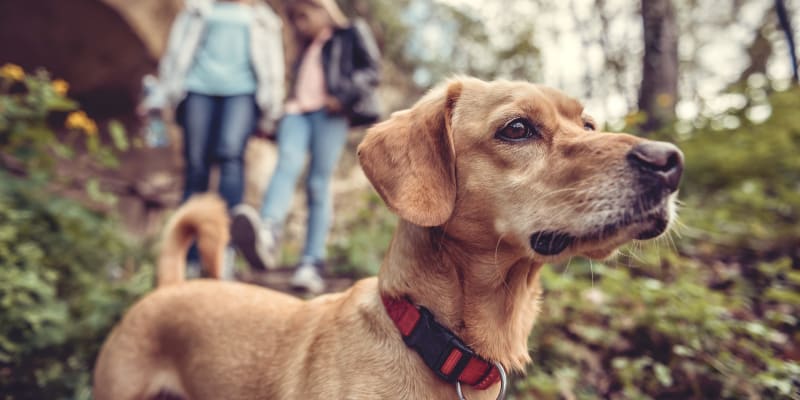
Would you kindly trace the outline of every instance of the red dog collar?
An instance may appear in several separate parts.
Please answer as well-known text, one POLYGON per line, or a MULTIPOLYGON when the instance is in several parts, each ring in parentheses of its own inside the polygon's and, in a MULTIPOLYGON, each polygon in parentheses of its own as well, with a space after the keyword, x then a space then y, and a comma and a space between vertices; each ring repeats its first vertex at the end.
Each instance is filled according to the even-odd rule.
POLYGON ((500 380, 500 373, 494 365, 479 356, 458 337, 447 328, 436 322, 430 311, 423 307, 416 307, 406 299, 398 298, 390 298, 382 296, 383 303, 388 314, 399 330, 405 343, 419 354, 427 365, 442 379, 450 383, 460 382, 469 385, 478 390, 485 390, 500 380))

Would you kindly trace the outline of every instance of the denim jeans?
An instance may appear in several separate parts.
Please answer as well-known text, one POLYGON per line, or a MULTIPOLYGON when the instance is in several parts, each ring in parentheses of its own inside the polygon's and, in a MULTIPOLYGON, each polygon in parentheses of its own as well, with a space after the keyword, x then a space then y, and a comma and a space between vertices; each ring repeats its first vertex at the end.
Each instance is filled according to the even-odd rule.
POLYGON ((182 115, 180 119, 184 134, 185 182, 183 200, 188 199, 191 195, 208 191, 210 169, 213 164, 219 164, 219 193, 230 209, 242 201, 244 189, 244 167, 243 156, 248 137, 255 129, 258 116, 258 110, 253 95, 221 96, 211 96, 189 92, 182 106, 182 115))
MULTIPOLYGON (((243 156, 248 137, 255 130, 258 117, 258 109, 253 95, 221 96, 210 96, 190 92, 180 107, 178 122, 182 126, 184 138, 185 176, 183 201, 196 194, 208 191, 210 170, 213 164, 219 164, 219 192, 229 209, 237 205, 242 201, 244 189, 244 167, 243 156)), ((190 248, 187 260, 191 262, 197 262, 200 256, 195 245, 190 248)))
POLYGON ((306 187, 309 212, 308 217, 306 239, 303 255, 304 260, 322 261, 325 257, 325 245, 332 217, 332 200, 330 190, 330 180, 347 139, 348 123, 345 117, 329 115, 325 109, 313 112, 301 114, 287 114, 280 122, 277 133, 278 151, 278 159, 275 171, 263 199, 261 213, 263 219, 282 226, 288 214, 296 185, 305 164, 306 156, 310 153, 310 163, 306 187))

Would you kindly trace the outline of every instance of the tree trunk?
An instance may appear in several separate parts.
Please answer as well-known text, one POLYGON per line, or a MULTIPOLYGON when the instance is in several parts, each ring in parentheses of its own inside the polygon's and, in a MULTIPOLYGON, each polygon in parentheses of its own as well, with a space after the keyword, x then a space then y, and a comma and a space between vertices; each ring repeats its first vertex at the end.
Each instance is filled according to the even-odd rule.
POLYGON ((640 127, 646 132, 656 131, 675 119, 675 106, 678 94, 678 74, 679 70, 678 47, 678 32, 674 10, 670 0, 642 0, 641 4, 644 38, 643 74, 638 103, 640 111, 644 113, 646 118, 640 127))
POLYGON ((768 35, 769 31, 768 27, 772 25, 773 21, 773 16, 771 12, 766 12, 761 22, 754 31, 754 37, 746 51, 749 61, 746 68, 740 75, 739 79, 732 84, 737 85, 746 82, 749 77, 755 74, 760 74, 767 75, 767 70, 768 62, 773 53, 773 47, 768 35))
POLYGON ((798 62, 792 26, 790 17, 785 4, 784 0, 775 0, 775 6, 780 25, 785 34, 791 60, 793 80, 796 84, 800 78, 798 75, 798 62))

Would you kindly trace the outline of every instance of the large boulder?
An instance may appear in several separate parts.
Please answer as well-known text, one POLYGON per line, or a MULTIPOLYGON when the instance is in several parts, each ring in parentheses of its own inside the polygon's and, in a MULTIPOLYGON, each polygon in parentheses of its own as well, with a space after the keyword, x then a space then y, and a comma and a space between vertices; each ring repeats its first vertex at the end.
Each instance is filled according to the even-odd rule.
POLYGON ((95 117, 116 116, 131 113, 140 89, 140 77, 154 69, 170 22, 179 7, 179 0, 68 0, 0 1, 0 62, 14 62, 28 69, 44 67, 55 76, 71 82, 71 92, 95 117))

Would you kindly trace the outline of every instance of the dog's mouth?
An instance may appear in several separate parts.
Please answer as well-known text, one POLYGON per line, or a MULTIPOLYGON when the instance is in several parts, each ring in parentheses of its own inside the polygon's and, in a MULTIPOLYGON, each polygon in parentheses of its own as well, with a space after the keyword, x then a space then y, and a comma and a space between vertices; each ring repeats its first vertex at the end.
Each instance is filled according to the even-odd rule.
POLYGON ((530 240, 531 248, 535 251, 540 254, 549 256, 556 255, 562 252, 575 241, 576 237, 568 233, 553 231, 540 231, 531 235, 530 240))
POLYGON ((585 245, 592 248, 608 246, 609 243, 618 245, 626 241, 634 239, 639 240, 646 240, 654 238, 665 232, 668 228, 670 218, 666 202, 646 212, 638 213, 627 213, 613 222, 590 229, 586 232, 578 235, 566 232, 554 230, 538 231, 530 235, 530 246, 536 253, 546 256, 557 256, 572 246, 585 245))

